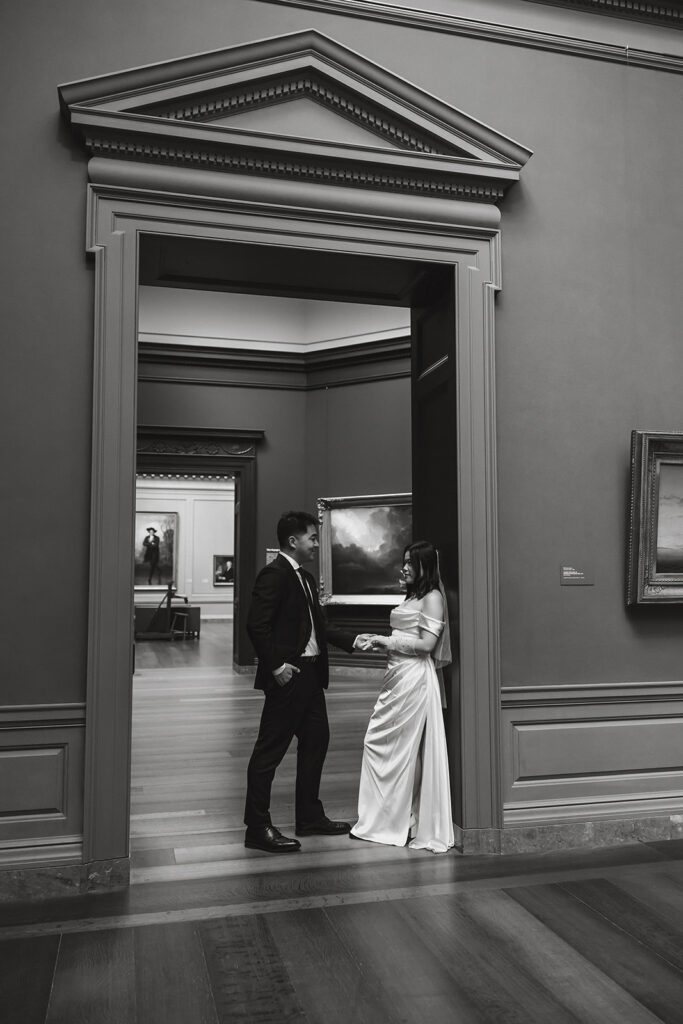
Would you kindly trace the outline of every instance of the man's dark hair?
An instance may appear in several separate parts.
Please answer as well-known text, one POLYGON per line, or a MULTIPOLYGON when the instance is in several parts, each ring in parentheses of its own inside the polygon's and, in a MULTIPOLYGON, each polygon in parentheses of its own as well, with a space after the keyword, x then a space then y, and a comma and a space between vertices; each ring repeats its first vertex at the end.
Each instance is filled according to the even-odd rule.
POLYGON ((279 545, 281 549, 286 549, 288 542, 290 536, 300 536, 307 532, 308 528, 312 526, 318 527, 318 522, 315 516, 310 513, 303 511, 290 511, 282 514, 277 525, 277 536, 279 545))

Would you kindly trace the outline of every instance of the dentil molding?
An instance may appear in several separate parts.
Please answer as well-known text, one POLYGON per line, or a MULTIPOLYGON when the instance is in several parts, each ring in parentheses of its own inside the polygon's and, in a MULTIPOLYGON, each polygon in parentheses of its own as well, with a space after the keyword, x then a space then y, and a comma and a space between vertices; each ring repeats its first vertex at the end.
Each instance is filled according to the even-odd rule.
POLYGON ((683 4, 670 2, 660 3, 644 2, 644 0, 530 0, 530 2, 541 3, 547 6, 557 6, 578 9, 603 14, 667 25, 679 28, 683 27, 683 4))

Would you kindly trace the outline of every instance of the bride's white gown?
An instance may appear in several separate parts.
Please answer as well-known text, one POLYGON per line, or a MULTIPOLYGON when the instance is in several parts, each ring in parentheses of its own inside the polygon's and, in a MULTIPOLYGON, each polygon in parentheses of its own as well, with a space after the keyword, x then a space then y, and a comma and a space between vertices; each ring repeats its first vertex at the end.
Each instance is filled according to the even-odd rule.
MULTIPOLYGON (((415 656, 389 651, 385 677, 365 735, 358 804, 359 819, 350 831, 359 838, 390 845, 403 846, 410 837, 410 848, 444 852, 454 845, 447 752, 439 682, 434 664, 429 654, 419 653, 415 656)), ((419 636, 420 627, 438 636, 444 624, 423 614, 420 600, 411 599, 391 611, 392 635, 419 636)))

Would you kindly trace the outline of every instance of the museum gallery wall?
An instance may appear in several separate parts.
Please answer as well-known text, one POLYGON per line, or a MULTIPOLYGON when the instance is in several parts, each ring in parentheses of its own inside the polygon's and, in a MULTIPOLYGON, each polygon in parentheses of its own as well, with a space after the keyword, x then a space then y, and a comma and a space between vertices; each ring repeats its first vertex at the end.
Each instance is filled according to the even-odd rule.
POLYGON ((178 594, 200 607, 202 618, 226 618, 232 614, 235 559, 234 551, 235 539, 234 521, 235 489, 233 480, 192 479, 176 476, 138 476, 136 488, 135 579, 135 604, 158 604, 170 584, 178 594), (158 554, 153 558, 154 546, 149 543, 150 533, 158 538, 158 554))
MULTIPOLYGON (((520 796, 524 776, 544 780, 534 793, 538 805, 556 798, 560 780, 580 771, 573 785, 577 802, 596 794, 596 777, 622 779, 627 765, 601 762, 602 749, 587 747, 578 770, 569 741, 598 734, 590 723, 644 716, 665 722, 667 739, 639 747, 639 723, 621 740, 642 751, 642 806, 646 811, 657 771, 675 799, 681 739, 674 726, 682 695, 680 607, 628 608, 625 599, 631 431, 674 432, 681 429, 683 291, 680 286, 683 77, 654 62, 648 67, 452 32, 339 15, 308 8, 246 0, 197 0, 192 11, 143 0, 117 21, 105 0, 66 0, 42 8, 39 20, 26 4, 5 15, 10 30, 2 33, 3 67, 14 90, 2 114, 13 157, 4 172, 8 203, 3 234, 6 356, 3 411, 22 451, 6 467, 5 552, 2 622, 13 641, 4 648, 3 723, 8 729, 25 708, 54 726, 70 707, 68 729, 78 734, 85 718, 92 405, 93 271, 84 251, 86 156, 58 116, 56 84, 313 27, 534 149, 523 179, 503 201, 502 292, 496 304, 496 411, 503 759, 509 770, 507 799, 511 819, 530 820, 520 796), (540 763, 515 763, 514 738, 554 719, 564 726, 544 732, 540 763), (585 572, 587 586, 562 586, 563 565, 585 572), (34 615, 38 586, 46 616, 36 646, 34 615)), ((329 496, 411 491, 406 420, 408 380, 386 382, 395 409, 391 438, 378 465, 358 466, 352 450, 377 427, 378 404, 371 385, 358 385, 351 416, 348 388, 309 393, 302 404, 289 392, 185 386, 188 411, 201 417, 197 425, 224 426, 228 398, 235 426, 263 429, 268 440, 259 456, 258 537, 265 557, 274 511, 329 496), (309 458, 288 463, 280 446, 283 437, 296 437, 309 458)), ((590 15, 551 8, 553 32, 596 39, 628 39, 633 49, 680 51, 680 32, 590 15)), ((140 383, 140 405, 151 423, 164 423, 174 384, 140 383)), ((510 2, 510 24, 544 18, 544 6, 510 2)), ((70 828, 78 831, 80 781, 75 775, 70 828)), ((619 803, 615 788, 604 797, 619 803)))

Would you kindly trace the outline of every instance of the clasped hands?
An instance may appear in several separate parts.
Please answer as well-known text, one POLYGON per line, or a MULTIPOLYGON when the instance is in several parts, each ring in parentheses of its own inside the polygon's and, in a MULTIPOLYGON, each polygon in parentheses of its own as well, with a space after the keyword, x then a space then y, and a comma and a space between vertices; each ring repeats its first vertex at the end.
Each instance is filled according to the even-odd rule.
POLYGON ((388 649, 389 643, 389 638, 385 636, 366 633, 357 636, 354 646, 358 649, 364 651, 379 651, 388 649))

